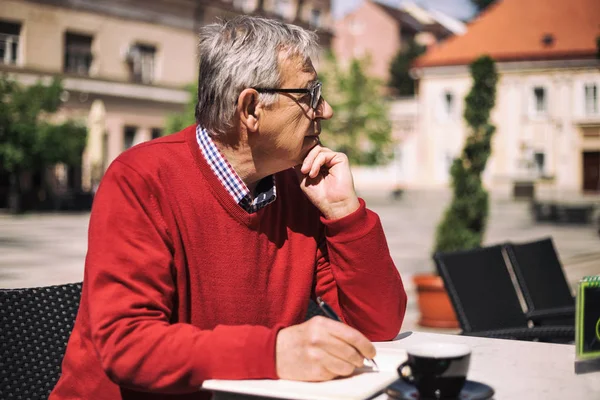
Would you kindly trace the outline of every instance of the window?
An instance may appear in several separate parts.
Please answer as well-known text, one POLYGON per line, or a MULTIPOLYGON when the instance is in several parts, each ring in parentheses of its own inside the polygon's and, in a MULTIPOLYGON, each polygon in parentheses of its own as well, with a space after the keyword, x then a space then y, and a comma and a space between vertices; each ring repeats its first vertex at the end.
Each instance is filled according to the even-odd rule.
POLYGON ((587 84, 584 86, 585 98, 585 115, 593 115, 598 113, 598 89, 596 84, 587 84))
POLYGON ((153 46, 140 44, 136 44, 130 48, 127 55, 127 59, 130 65, 132 81, 140 83, 153 83, 155 76, 155 58, 156 48, 153 46))
POLYGON ((137 131, 137 127, 133 126, 125 126, 124 130, 123 145, 123 149, 126 150, 130 148, 134 145, 135 136, 137 131))
POLYGON ((542 152, 535 152, 534 155, 534 163, 538 177, 544 177, 545 175, 545 154, 542 152))
POLYGON ((349 24, 351 34, 356 36, 360 35, 364 32, 365 28, 364 22, 360 21, 359 21, 354 18, 352 18, 349 24))
POLYGON ((275 0, 274 5, 274 13, 279 16, 283 18, 288 18, 290 15, 291 5, 291 1, 289 0, 275 0))
POLYGON ((309 23, 311 27, 317 28, 321 27, 322 22, 321 18, 322 14, 321 15, 321 10, 317 9, 312 9, 309 23))
POLYGON ((446 91, 444 94, 444 110, 445 114, 447 117, 451 117, 454 115, 454 111, 455 105, 454 95, 452 92, 446 91))
POLYGON ((541 87, 534 87, 533 91, 534 97, 534 112, 537 114, 542 114, 546 113, 547 109, 547 99, 546 92, 545 88, 541 87))
POLYGON ((435 115, 437 120, 441 122, 447 122, 450 120, 455 119, 456 113, 456 107, 457 107, 455 94, 449 90, 443 90, 439 95, 435 109, 435 115))
POLYGON ((162 135, 163 130, 160 128, 152 128, 151 131, 151 135, 152 139, 155 139, 161 137, 162 135))
POLYGON ((89 75, 90 68, 92 61, 92 55, 91 50, 92 40, 92 36, 81 35, 67 32, 65 36, 64 63, 64 72, 81 75, 89 75))
POLYGON ((17 23, 12 23, 4 21, 0 21, 0 64, 13 65, 17 64, 18 58, 19 43, 20 37, 21 25, 17 23))

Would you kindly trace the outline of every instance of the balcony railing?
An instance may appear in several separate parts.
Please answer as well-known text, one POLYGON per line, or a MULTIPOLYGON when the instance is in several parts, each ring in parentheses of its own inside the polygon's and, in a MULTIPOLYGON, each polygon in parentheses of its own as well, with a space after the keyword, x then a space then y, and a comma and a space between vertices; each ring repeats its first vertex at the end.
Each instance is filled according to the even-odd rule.
POLYGON ((17 35, 8 34, 0 33, 0 64, 11 65, 17 64, 18 56, 19 36, 17 35))
POLYGON ((82 75, 86 76, 89 75, 90 68, 93 58, 91 52, 87 50, 76 51, 68 49, 65 58, 65 72, 73 74, 82 75))

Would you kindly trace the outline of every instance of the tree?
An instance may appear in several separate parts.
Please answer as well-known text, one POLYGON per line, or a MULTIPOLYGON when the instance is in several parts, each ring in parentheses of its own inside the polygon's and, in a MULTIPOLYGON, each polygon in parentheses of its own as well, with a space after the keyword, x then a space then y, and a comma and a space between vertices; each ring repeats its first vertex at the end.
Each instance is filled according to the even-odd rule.
MULTIPOLYGON (((381 93, 381 86, 378 81, 367 76, 364 71, 367 60, 353 60, 347 70, 341 69, 337 64, 332 54, 328 54, 324 71, 319 75, 324 84, 324 96, 334 109, 335 114, 332 120, 323 122, 323 140, 327 146, 347 154, 354 163, 371 165, 383 163, 391 158, 393 151, 393 143, 391 137, 391 124, 388 118, 388 107, 381 93)), ((167 120, 164 132, 167 134, 175 132, 195 123, 196 93, 196 85, 192 84, 185 87, 190 94, 190 99, 183 112, 170 115, 167 120)))
POLYGON ((495 104, 496 92, 496 85, 498 77, 494 61, 488 56, 481 56, 470 65, 470 70, 473 81, 473 85, 465 100, 465 106, 464 117, 469 127, 470 134, 467 138, 460 158, 455 159, 451 168, 453 199, 437 229, 435 251, 453 251, 480 247, 482 242, 488 215, 488 194, 482 184, 481 176, 491 152, 491 140, 496 127, 489 122, 490 113, 495 104))
POLYGON ((80 166, 82 155, 86 142, 86 127, 69 120, 59 124, 50 123, 50 116, 58 110, 61 104, 60 95, 63 89, 60 80, 55 79, 46 87, 40 82, 28 87, 24 87, 6 76, 0 74, 0 167, 10 175, 12 197, 17 200, 13 207, 14 211, 18 211, 21 192, 20 178, 24 172, 35 172, 57 163, 64 163, 70 166, 80 166))
POLYGON ((162 135, 166 135, 177 132, 187 127, 196 123, 195 114, 197 94, 197 86, 194 84, 189 84, 184 88, 189 94, 189 99, 183 112, 179 113, 175 113, 168 116, 166 121, 165 128, 162 135))
POLYGON ((478 12, 482 12, 484 10, 489 6, 497 0, 471 0, 471 3, 477 8, 478 12))
POLYGON ((413 38, 408 44, 408 46, 402 48, 394 58, 390 66, 390 79, 389 86, 395 90, 398 95, 403 96, 411 96, 415 94, 415 87, 414 80, 409 73, 412 63, 416 58, 425 52, 426 47, 418 44, 413 38))
POLYGON ((323 82, 324 97, 334 109, 334 116, 331 120, 323 121, 322 126, 323 131, 322 138, 325 145, 337 151, 344 152, 353 163, 367 165, 382 164, 391 159, 394 145, 391 134, 391 125, 388 115, 388 106, 386 100, 382 94, 383 87, 379 81, 366 75, 365 70, 369 60, 353 59, 347 68, 342 68, 336 61, 334 55, 328 54, 320 78, 323 82))

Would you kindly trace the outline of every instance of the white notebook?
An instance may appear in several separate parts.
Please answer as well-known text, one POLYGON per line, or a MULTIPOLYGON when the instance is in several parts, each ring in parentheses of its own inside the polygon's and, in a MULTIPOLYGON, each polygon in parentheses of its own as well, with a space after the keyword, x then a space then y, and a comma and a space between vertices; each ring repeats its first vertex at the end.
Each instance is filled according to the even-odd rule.
POLYGON ((404 350, 396 349, 378 348, 375 360, 381 370, 377 373, 366 367, 356 371, 352 376, 345 378, 340 378, 324 382, 304 382, 284 380, 208 380, 203 383, 202 389, 219 392, 225 392, 246 395, 286 399, 309 400, 353 400, 366 399, 381 391, 390 384, 399 378, 397 368, 400 364, 406 360, 407 356, 404 350))

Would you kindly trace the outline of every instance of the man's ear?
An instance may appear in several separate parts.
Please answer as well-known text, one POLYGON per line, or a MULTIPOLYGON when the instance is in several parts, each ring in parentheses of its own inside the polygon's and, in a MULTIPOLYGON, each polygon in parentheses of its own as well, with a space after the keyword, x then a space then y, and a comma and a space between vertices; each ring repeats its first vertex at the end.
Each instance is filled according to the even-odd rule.
POLYGON ((259 118, 262 111, 258 101, 259 94, 255 89, 247 88, 242 91, 238 97, 237 110, 239 114, 241 124, 245 125, 249 131, 254 132, 258 130, 259 122, 259 118))

